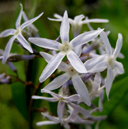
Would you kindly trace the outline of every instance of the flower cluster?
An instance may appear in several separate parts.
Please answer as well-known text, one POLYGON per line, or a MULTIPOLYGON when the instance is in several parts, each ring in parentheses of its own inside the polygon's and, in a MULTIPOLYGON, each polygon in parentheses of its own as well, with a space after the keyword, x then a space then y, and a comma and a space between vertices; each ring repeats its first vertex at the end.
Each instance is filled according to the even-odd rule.
MULTIPOLYGON (((122 45, 122 36, 120 32, 118 35, 118 39, 116 44, 115 51, 111 46, 108 37, 109 32, 105 32, 105 29, 98 28, 95 30, 91 27, 90 23, 105 23, 109 21, 105 19, 89 19, 82 14, 75 17, 74 19, 68 18, 68 14, 66 10, 62 16, 55 14, 56 19, 49 18, 49 20, 61 22, 59 39, 55 40, 51 40, 46 38, 42 38, 38 36, 38 31, 32 23, 42 16, 43 13, 29 21, 23 9, 21 4, 21 9, 20 13, 16 22, 16 29, 9 29, 4 31, 0 33, 0 37, 12 36, 6 46, 4 51, 1 50, 0 59, 3 63, 7 63, 14 72, 15 70, 12 64, 10 66, 9 64, 14 61, 26 60, 35 59, 39 55, 45 59, 48 64, 44 69, 40 76, 39 81, 41 85, 46 79, 51 77, 54 72, 54 77, 51 82, 41 89, 41 93, 46 93, 51 95, 51 97, 47 97, 43 96, 33 95, 31 99, 41 99, 52 102, 58 102, 57 111, 57 116, 50 115, 49 111, 40 113, 49 119, 49 121, 38 122, 37 125, 57 124, 59 123, 65 127, 65 128, 70 129, 70 124, 84 124, 85 126, 89 126, 95 122, 98 122, 106 118, 106 116, 93 116, 92 113, 96 111, 102 111, 103 109, 102 103, 104 96, 104 88, 106 91, 108 99, 110 91, 114 78, 119 74, 123 74, 124 72, 123 66, 120 62, 116 61, 116 57, 124 57, 120 52, 122 45), (33 54, 27 55, 9 54, 14 41, 33 54), (38 52, 31 47, 28 41, 33 44, 44 49, 49 50, 49 53, 43 52, 38 52), (81 33, 81 29, 83 24, 87 24, 90 30, 85 32, 81 33), (23 32, 25 27, 27 27, 29 35, 27 39, 24 37, 23 32), (70 24, 74 38, 69 42, 69 36, 70 24), (99 97, 99 102, 98 107, 94 106, 93 101, 96 97, 99 97), (22 16, 23 16, 25 22, 21 25, 20 24, 22 16), (102 75, 101 72, 107 75, 105 79, 102 75), (107 74, 106 73, 106 68, 107 70, 107 74), (81 106, 84 105, 84 107, 81 106)), ((1 75, 1 81, 6 79, 2 73, 1 75)))

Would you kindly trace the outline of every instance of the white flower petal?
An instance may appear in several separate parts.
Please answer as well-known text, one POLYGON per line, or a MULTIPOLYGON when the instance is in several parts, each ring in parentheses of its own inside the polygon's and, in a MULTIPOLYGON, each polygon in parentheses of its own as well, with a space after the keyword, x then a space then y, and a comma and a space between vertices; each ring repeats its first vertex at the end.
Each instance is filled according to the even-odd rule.
POLYGON ((14 35, 15 29, 8 29, 0 33, 0 37, 5 37, 10 35, 14 35))
POLYGON ((27 40, 20 34, 17 36, 18 41, 22 44, 22 46, 30 52, 33 53, 33 51, 27 40))
MULTIPOLYGON (((41 56, 44 57, 44 58, 47 62, 48 64, 54 56, 53 56, 49 54, 44 52, 40 52, 41 56)), ((68 67, 68 65, 66 64, 67 63, 61 62, 58 68, 59 69, 62 71, 67 71, 68 67)))
POLYGON ((60 121, 62 124, 63 113, 65 105, 65 103, 61 101, 58 102, 57 113, 60 121))
POLYGON ((71 64, 74 68, 76 70, 80 73, 87 73, 87 71, 83 63, 76 54, 72 51, 70 51, 67 55, 67 57, 71 64))
POLYGON ((90 73, 92 73, 101 72, 107 68, 107 61, 103 60, 105 61, 100 62, 91 69, 87 71, 90 73))
POLYGON ((106 55, 99 55, 101 56, 97 56, 90 59, 85 62, 84 64, 87 70, 90 70, 99 63, 102 62, 103 62, 104 58, 105 60, 106 55))
POLYGON ((71 41, 70 43, 74 46, 72 47, 75 47, 79 45, 83 45, 83 44, 87 43, 97 37, 104 29, 100 29, 93 31, 85 32, 79 35, 72 40, 71 41))
POLYGON ((70 78, 69 74, 65 73, 57 77, 51 82, 46 86, 45 85, 44 89, 49 90, 54 90, 60 87, 61 86, 70 79, 70 78))
POLYGON ((104 91, 102 90, 99 97, 99 111, 102 112, 103 108, 103 103, 104 95, 104 91))
POLYGON ((82 47, 80 46, 78 46, 74 48, 74 51, 79 58, 80 56, 82 51, 82 47))
POLYGON ((123 41, 122 36, 122 34, 120 32, 118 35, 118 40, 117 41, 115 50, 113 54, 114 58, 115 58, 119 55, 122 45, 122 39, 123 41))
POLYGON ((54 17, 58 18, 62 18, 60 19, 64 18, 62 16, 58 14, 54 14, 54 17))
POLYGON ((16 25, 16 28, 20 27, 20 24, 22 16, 23 9, 22 4, 20 4, 21 8, 21 10, 16 22, 15 27, 16 25))
POLYGON ((79 94, 76 94, 72 95, 68 97, 63 97, 69 101, 74 102, 79 100, 80 99, 80 95, 79 94))
POLYGON ((3 57, 2 63, 5 64, 8 58, 12 45, 15 38, 14 36, 12 37, 11 37, 6 46, 5 49, 3 57))
POLYGON ((79 75, 74 75, 72 78, 72 80, 74 87, 76 91, 80 96, 82 101, 89 106, 91 105, 91 102, 89 96, 88 89, 87 89, 85 84, 83 82, 79 75))
POLYGON ((101 81, 101 77, 97 74, 96 74, 94 79, 93 88, 92 86, 92 91, 97 92, 98 88, 100 88, 101 81))
POLYGON ((55 98, 43 97, 34 95, 33 94, 32 99, 42 99, 47 101, 54 102, 59 101, 55 98))
POLYGON ((89 23, 106 23, 110 21, 106 19, 86 19, 82 21, 82 24, 89 23))
POLYGON ((78 115, 76 114, 81 113, 83 115, 88 116, 86 117, 91 117, 91 114, 89 113, 90 112, 76 104, 69 102, 68 105, 70 105, 74 110, 71 115, 75 114, 78 115))
POLYGON ((112 85, 113 79, 113 71, 111 67, 108 67, 107 72, 107 77, 105 81, 106 91, 108 99, 109 97, 109 93, 112 85))
POLYGON ((53 58, 52 59, 45 68, 40 77, 39 80, 41 82, 45 81, 58 67, 60 64, 62 60, 65 55, 60 52, 61 53, 59 53, 53 58))
POLYGON ((26 27, 34 22, 40 17, 43 15, 43 11, 41 14, 34 18, 25 22, 21 25, 21 30, 22 30, 26 27))
POLYGON ((62 42, 63 43, 67 42, 65 43, 69 42, 69 24, 67 11, 65 11, 64 14, 62 22, 60 28, 60 35, 62 42))
POLYGON ((86 17, 82 14, 77 16, 74 18, 74 20, 77 24, 78 23, 84 18, 86 17))
POLYGON ((40 122, 37 122, 36 124, 37 126, 48 125, 54 124, 58 124, 60 122, 57 123, 53 121, 44 121, 40 122))
POLYGON ((29 38, 28 40, 32 43, 40 47, 49 49, 58 50, 60 45, 62 45, 60 43, 54 40, 50 40, 45 38, 29 38))
POLYGON ((122 63, 115 61, 114 68, 115 68, 117 73, 119 74, 123 74, 124 73, 124 69, 122 63))
POLYGON ((100 37, 105 46, 106 51, 108 55, 112 55, 112 49, 108 39, 107 35, 103 30, 100 34, 100 37))

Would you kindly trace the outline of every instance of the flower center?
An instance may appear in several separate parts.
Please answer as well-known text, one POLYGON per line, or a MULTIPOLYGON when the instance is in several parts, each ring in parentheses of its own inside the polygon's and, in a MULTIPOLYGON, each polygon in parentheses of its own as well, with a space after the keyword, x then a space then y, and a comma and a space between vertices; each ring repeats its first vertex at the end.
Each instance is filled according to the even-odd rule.
POLYGON ((72 50, 72 48, 70 44, 68 43, 64 43, 66 44, 62 44, 60 47, 60 50, 65 53, 70 52, 68 51, 72 50))
POLYGON ((21 29, 22 28, 18 27, 14 34, 15 37, 17 37, 20 32, 21 34, 21 29))
POLYGON ((113 56, 109 56, 111 57, 108 57, 108 65, 110 65, 113 69, 114 65, 114 62, 115 60, 113 56))
POLYGON ((68 70, 68 72, 70 75, 74 75, 78 73, 77 72, 71 65, 68 70))

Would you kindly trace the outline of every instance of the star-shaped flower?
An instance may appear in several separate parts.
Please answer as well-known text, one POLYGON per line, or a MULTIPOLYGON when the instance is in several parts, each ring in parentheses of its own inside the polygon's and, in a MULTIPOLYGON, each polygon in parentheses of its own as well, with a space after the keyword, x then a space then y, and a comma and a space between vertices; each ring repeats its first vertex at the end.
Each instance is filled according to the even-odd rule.
POLYGON ((47 39, 45 38, 29 38, 29 41, 33 43, 38 46, 49 49, 60 51, 60 52, 56 54, 56 55, 48 64, 45 68, 40 77, 39 80, 41 82, 45 81, 58 67, 64 57, 67 55, 67 57, 69 61, 75 70, 81 73, 85 73, 87 72, 85 67, 84 66, 82 62, 79 58, 74 52, 73 50, 78 46, 87 43, 100 34, 103 30, 104 29, 98 29, 100 30, 86 32, 78 36, 69 42, 69 23, 68 18, 67 11, 65 11, 61 25, 60 30, 60 35, 62 42, 62 44, 56 41, 47 39))
MULTIPOLYGON (((106 19, 88 19, 87 17, 85 18, 86 17, 82 14, 80 15, 78 15, 73 18, 75 19, 68 18, 70 25, 71 23, 72 30, 74 37, 78 36, 80 34, 81 28, 83 24, 92 23, 105 23, 110 21, 106 19), (85 20, 82 19, 86 18, 85 19, 85 20)), ((54 14, 54 17, 57 19, 52 18, 48 18, 49 20, 56 21, 62 21, 63 19, 64 18, 60 15, 56 14, 54 14)))
POLYGON ((119 32, 118 37, 118 39, 116 45, 116 47, 113 53, 112 54, 112 49, 107 36, 105 32, 100 33, 101 39, 105 46, 106 52, 107 54, 102 55, 98 56, 95 57, 85 62, 85 67, 87 68, 88 72, 93 72, 91 73, 100 72, 106 69, 107 67, 107 76, 105 82, 106 89, 107 95, 108 97, 109 95, 109 94, 112 84, 114 78, 113 74, 113 70, 116 70, 118 74, 123 74, 124 72, 123 66, 120 62, 116 61, 116 57, 117 58, 122 46, 122 36, 119 32))
MULTIPOLYGON (((56 78, 46 86, 43 88, 46 90, 54 90, 60 87, 71 78, 73 85, 76 91, 80 96, 82 101, 89 106, 91 105, 91 102, 89 97, 88 88, 87 90, 86 86, 82 80, 79 74, 79 72, 78 72, 69 64, 67 64, 63 62, 62 61, 58 68, 60 70, 65 72, 65 73, 61 75, 56 78)), ((53 56, 44 52, 40 52, 40 53, 45 59, 48 63, 54 58, 53 56)))
POLYGON ((16 22, 15 27, 16 25, 16 29, 8 29, 0 33, 0 37, 6 37, 10 35, 13 35, 8 42, 5 48, 5 51, 3 57, 2 63, 4 64, 6 62, 10 52, 12 45, 14 40, 17 39, 22 45, 22 46, 30 52, 33 53, 33 51, 27 40, 22 36, 22 30, 29 25, 35 21, 40 17, 41 17, 43 13, 42 13, 38 16, 32 19, 25 22, 21 25, 20 24, 22 16, 23 10, 22 4, 20 4, 21 6, 21 10, 16 22))

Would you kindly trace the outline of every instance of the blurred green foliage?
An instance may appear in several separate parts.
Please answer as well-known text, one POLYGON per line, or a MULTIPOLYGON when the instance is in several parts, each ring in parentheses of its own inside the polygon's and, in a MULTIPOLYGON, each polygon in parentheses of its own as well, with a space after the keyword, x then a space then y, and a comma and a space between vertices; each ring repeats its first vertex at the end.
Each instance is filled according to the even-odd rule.
MULTIPOLYGON (((109 36, 110 42, 113 47, 115 47, 118 33, 122 33, 123 37, 123 46, 121 52, 124 54, 125 58, 119 60, 124 64, 125 74, 118 76, 115 80, 112 89, 111 89, 109 101, 105 98, 104 102, 104 106, 103 115, 108 115, 107 119, 101 122, 100 129, 127 129, 128 127, 128 82, 127 83, 128 77, 128 66, 127 68, 128 60, 127 62, 128 56, 128 13, 127 15, 128 9, 128 0, 69 0, 16 0, 18 1, 10 0, 6 0, 0 1, 0 32, 6 29, 15 27, 15 22, 19 13, 20 9, 19 2, 23 3, 25 11, 29 18, 31 18, 37 15, 43 11, 44 13, 40 19, 34 23, 39 30, 39 36, 44 37, 51 39, 55 39, 59 36, 59 31, 60 23, 49 21, 46 17, 53 17, 53 14, 56 13, 63 15, 64 10, 67 10, 70 18, 74 18, 76 15, 83 14, 91 18, 104 18, 109 19, 109 23, 103 24, 91 24, 95 29, 98 27, 105 28, 105 31, 110 30, 111 32, 109 36)), ((14 129, 18 128, 23 129, 29 129, 28 123, 19 112, 14 104, 15 100, 12 99, 13 95, 10 85, 0 85, 0 129, 14 129)), ((38 79, 45 65, 43 59, 40 59, 36 62, 32 62, 31 68, 35 69, 34 70, 34 74, 31 73, 29 80, 33 80, 36 85, 38 82, 37 77, 38 79)), ((35 123, 42 120, 42 116, 38 112, 34 120, 34 129, 43 129, 52 128, 52 126, 35 127, 35 123)), ((0 61, 0 73, 8 73, 8 66, 4 65, 0 61)), ((9 37, 5 38, 0 38, 0 48, 4 49, 9 37)), ((15 43, 12 50, 14 52, 18 52, 20 48, 15 50, 15 43)), ((87 26, 83 25, 82 31, 88 30, 87 26)), ((20 66, 16 62, 15 64, 18 70, 21 70, 20 66)), ((20 76, 25 79, 24 72, 23 74, 23 70, 20 76)), ((43 108, 45 104, 49 105, 45 102, 44 101, 41 105, 43 108)), ((57 129, 61 126, 56 126, 57 129)), ((23 64, 26 66, 29 64, 23 64)), ((56 107, 52 107, 53 109, 56 107)))

